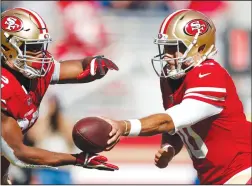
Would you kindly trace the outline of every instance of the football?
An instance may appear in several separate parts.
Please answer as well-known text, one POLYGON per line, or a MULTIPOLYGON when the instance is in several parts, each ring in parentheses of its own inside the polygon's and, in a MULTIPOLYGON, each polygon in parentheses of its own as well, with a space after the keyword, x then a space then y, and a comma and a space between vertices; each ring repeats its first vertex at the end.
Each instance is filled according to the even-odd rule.
POLYGON ((72 137, 75 144, 79 149, 85 152, 92 153, 98 153, 104 151, 107 145, 107 142, 109 138, 109 134, 112 130, 112 126, 104 120, 100 118, 96 117, 86 117, 76 122, 73 129, 72 133, 72 137))

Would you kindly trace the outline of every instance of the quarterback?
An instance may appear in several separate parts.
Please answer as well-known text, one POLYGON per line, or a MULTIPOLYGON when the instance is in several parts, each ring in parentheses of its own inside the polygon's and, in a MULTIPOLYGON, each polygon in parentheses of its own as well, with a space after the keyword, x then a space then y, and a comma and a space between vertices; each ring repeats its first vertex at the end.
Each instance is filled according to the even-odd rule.
POLYGON ((107 163, 107 158, 96 154, 90 154, 83 152, 76 154, 69 154, 52 152, 37 148, 24 145, 22 141, 23 136, 35 123, 39 115, 39 108, 43 97, 47 89, 50 84, 81 83, 87 83, 102 78, 109 70, 118 70, 118 67, 110 60, 102 56, 90 57, 86 57, 80 60, 70 60, 57 62, 47 50, 48 45, 51 41, 47 26, 41 17, 34 11, 23 8, 15 8, 6 11, 1 14, 1 163, 1 175, 3 184, 10 183, 6 173, 10 163, 23 168, 44 167, 54 167, 66 165, 72 165, 81 166, 85 168, 91 168, 105 170, 118 170, 117 166, 107 163))
POLYGON ((200 12, 188 9, 184 9, 175 12, 164 19, 160 27, 157 37, 153 42, 158 45, 159 54, 152 59, 152 64, 156 73, 160 78, 160 85, 165 112, 152 115, 142 118, 117 121, 108 118, 104 118, 112 125, 111 137, 108 141, 108 145, 107 150, 112 149, 121 136, 149 136, 157 134, 162 134, 162 148, 156 153, 155 160, 156 167, 165 168, 174 155, 178 154, 184 143, 193 162, 193 166, 197 171, 201 184, 247 184, 251 183, 251 122, 247 121, 244 113, 242 104, 237 94, 236 88, 232 79, 228 73, 213 57, 216 52, 215 41, 215 35, 216 29, 214 24, 210 19, 200 12))

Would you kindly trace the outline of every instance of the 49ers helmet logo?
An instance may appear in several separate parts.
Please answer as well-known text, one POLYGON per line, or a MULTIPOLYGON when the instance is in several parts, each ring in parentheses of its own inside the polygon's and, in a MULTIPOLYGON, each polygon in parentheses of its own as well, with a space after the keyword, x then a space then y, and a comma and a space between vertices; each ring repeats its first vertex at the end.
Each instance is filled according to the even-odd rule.
POLYGON ((20 31, 23 27, 23 23, 22 22, 18 17, 12 16, 6 16, 2 18, 1 21, 1 25, 2 29, 7 31, 10 32, 16 32, 20 31))
POLYGON ((184 32, 188 35, 193 36, 197 34, 195 33, 197 33, 199 29, 200 31, 200 35, 201 35, 207 32, 209 27, 209 23, 201 19, 195 19, 190 21, 185 25, 184 30, 184 32))

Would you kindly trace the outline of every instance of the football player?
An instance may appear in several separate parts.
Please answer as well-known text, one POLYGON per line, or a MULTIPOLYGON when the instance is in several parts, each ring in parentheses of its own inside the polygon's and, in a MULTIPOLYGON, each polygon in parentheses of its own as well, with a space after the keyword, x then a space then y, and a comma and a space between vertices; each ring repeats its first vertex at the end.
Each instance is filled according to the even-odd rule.
POLYGON ((251 183, 251 122, 247 121, 244 113, 242 104, 237 94, 236 88, 232 79, 228 72, 212 57, 216 53, 215 42, 215 25, 210 19, 200 12, 188 9, 184 9, 175 12, 164 19, 160 27, 158 35, 154 42, 158 46, 159 54, 152 59, 152 63, 155 70, 160 79, 160 84, 165 112, 152 115, 139 119, 134 119, 117 121, 105 118, 113 127, 111 132, 107 150, 111 150, 121 136, 149 136, 157 134, 163 134, 162 144, 163 148, 158 151, 155 158, 155 164, 161 168, 166 167, 171 159, 181 150, 183 144, 185 145, 191 157, 194 167, 197 171, 201 184, 246 184, 251 183))
POLYGON ((16 8, 7 10, 1 14, 1 152, 2 154, 1 159, 2 183, 10 183, 6 175, 7 168, 9 167, 10 162, 15 165, 23 168, 44 167, 54 167, 66 165, 72 165, 81 166, 85 168, 91 168, 105 170, 118 170, 117 166, 107 163, 107 158, 96 154, 90 154, 83 152, 76 154, 69 154, 52 152, 37 148, 24 145, 22 141, 23 136, 33 125, 36 121, 39 115, 39 107, 43 97, 47 89, 50 84, 83 83, 87 83, 101 78, 110 70, 118 70, 118 67, 110 60, 102 56, 90 57, 86 57, 80 60, 70 60, 59 62, 56 61, 47 49, 51 39, 46 25, 43 19, 34 11, 23 8, 16 8))

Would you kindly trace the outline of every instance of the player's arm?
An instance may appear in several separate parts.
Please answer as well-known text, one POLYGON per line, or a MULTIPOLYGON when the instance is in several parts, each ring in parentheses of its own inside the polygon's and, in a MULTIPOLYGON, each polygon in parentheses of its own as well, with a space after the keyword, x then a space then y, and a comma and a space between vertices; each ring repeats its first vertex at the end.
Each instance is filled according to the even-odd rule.
POLYGON ((194 70, 191 74, 187 74, 187 78, 184 87, 185 91, 182 102, 166 110, 165 113, 161 113, 148 116, 143 118, 125 121, 111 121, 113 128, 111 132, 111 137, 107 144, 111 145, 107 148, 113 147, 113 142, 117 140, 120 135, 139 136, 149 136, 161 133, 169 132, 172 135, 183 128, 188 127, 203 120, 218 114, 225 108, 226 104, 227 91, 226 88, 226 79, 228 76, 225 70, 224 70, 210 61, 210 64, 206 63, 201 67, 194 70), (201 78, 200 74, 209 74, 203 78, 201 78), (219 81, 215 81, 216 78, 219 81))
POLYGON ((59 62, 55 62, 55 67, 51 83, 54 84, 59 83, 57 84, 74 83, 87 83, 101 78, 107 74, 108 70, 118 70, 118 67, 110 60, 101 56, 98 56, 94 57, 85 57, 84 59, 76 60, 67 60, 59 62))
POLYGON ((107 121, 112 125, 112 130, 110 134, 111 137, 108 141, 108 146, 107 150, 110 150, 113 146, 113 145, 118 139, 121 135, 126 136, 150 136, 163 133, 168 132, 172 135, 176 133, 180 129, 185 127, 190 126, 212 116, 220 113, 223 109, 223 107, 220 107, 203 102, 198 100, 192 99, 186 99, 182 101, 182 103, 174 106, 166 110, 165 113, 154 114, 143 118, 124 121, 117 121, 104 118, 107 121))
POLYGON ((105 169, 114 170, 115 166, 108 164, 103 164, 107 159, 104 157, 97 155, 91 155, 83 153, 78 154, 74 154, 58 153, 45 150, 39 148, 26 146, 23 142, 23 136, 20 128, 16 120, 9 116, 3 112, 1 112, 1 120, 2 126, 1 135, 2 133, 1 142, 1 151, 6 158, 13 164, 20 167, 31 168, 36 167, 36 165, 44 165, 56 167, 56 166, 71 165, 78 165, 87 168, 101 168, 101 167, 105 169), (100 167, 95 167, 98 165, 99 163, 100 167), (93 164, 98 162, 98 164, 93 165, 93 164), (99 160, 102 158, 103 162, 99 160), (95 158, 95 162, 91 162, 94 160, 95 158))
POLYGON ((72 164, 73 165, 75 163, 76 159, 73 155, 69 154, 60 153, 56 153, 48 151, 33 147, 30 147, 23 144, 23 136, 21 130, 16 121, 16 120, 11 117, 9 117, 1 111, 2 135, 2 137, 13 151, 14 155, 20 160, 26 163, 33 164, 47 165, 54 166, 68 165, 72 164))

